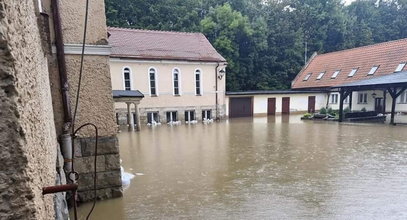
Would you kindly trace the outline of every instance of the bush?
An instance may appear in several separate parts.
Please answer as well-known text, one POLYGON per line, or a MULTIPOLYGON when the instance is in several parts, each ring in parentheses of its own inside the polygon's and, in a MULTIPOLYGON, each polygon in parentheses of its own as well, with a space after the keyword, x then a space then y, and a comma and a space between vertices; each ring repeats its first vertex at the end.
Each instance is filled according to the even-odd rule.
POLYGON ((321 114, 326 114, 327 112, 327 110, 323 107, 322 107, 319 112, 321 114))
POLYGON ((312 116, 313 115, 309 113, 305 113, 303 116, 303 118, 311 118, 312 116))
POLYGON ((361 112, 366 112, 367 111, 365 107, 364 106, 361 110, 361 112))
POLYGON ((347 107, 344 109, 344 113, 350 113, 351 111, 349 107, 347 107))
POLYGON ((333 115, 335 114, 332 108, 328 108, 327 111, 328 114, 333 115))

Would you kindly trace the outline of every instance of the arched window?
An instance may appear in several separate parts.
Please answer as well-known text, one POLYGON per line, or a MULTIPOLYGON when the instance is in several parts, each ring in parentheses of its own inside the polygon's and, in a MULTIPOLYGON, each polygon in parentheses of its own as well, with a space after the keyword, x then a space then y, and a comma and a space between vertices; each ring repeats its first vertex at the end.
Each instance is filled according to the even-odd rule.
POLYGON ((176 95, 180 95, 180 74, 179 69, 174 69, 173 72, 173 94, 176 95))
POLYGON ((123 69, 123 74, 124 84, 124 88, 125 90, 129 90, 133 89, 131 87, 131 73, 130 69, 126 67, 126 68, 123 69))
POLYGON ((202 95, 201 80, 202 82, 201 72, 200 70, 196 70, 195 73, 195 91, 196 95, 202 95))
POLYGON ((157 95, 156 77, 156 70, 154 68, 150 68, 149 71, 149 75, 150 91, 150 95, 157 95))

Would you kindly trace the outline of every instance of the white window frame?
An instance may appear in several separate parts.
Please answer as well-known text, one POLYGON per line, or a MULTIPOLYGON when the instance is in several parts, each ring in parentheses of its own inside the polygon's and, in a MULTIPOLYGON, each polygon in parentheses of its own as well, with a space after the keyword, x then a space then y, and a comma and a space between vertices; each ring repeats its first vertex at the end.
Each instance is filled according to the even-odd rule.
POLYGON ((374 75, 379 68, 380 67, 378 64, 377 66, 373 66, 370 71, 369 71, 367 75, 374 75))
POLYGON ((178 121, 178 112, 176 111, 167 111, 166 114, 167 123, 174 122, 178 121), (175 119, 177 120, 174 120, 173 113, 175 113, 175 119), (167 114, 169 113, 170 118, 168 120, 168 116, 167 114))
POLYGON ((176 96, 180 96, 182 95, 181 86, 181 72, 180 68, 176 67, 175 68, 174 67, 172 71, 172 75, 173 95, 176 96), (175 94, 175 80, 174 73, 175 75, 175 70, 179 71, 178 72, 178 94, 175 94))
POLYGON ((328 103, 333 104, 338 104, 339 94, 335 93, 331 94, 330 95, 330 102, 328 103))
POLYGON ((342 70, 337 70, 332 74, 331 79, 333 79, 337 78, 337 77, 341 71, 342 70))
POLYGON ((399 64, 396 69, 395 72, 401 72, 405 67, 407 63, 407 62, 403 62, 399 64))
POLYGON ((304 77, 303 81, 308 81, 312 74, 313 73, 309 73, 304 77))
POLYGON ((357 72, 359 68, 353 68, 349 74, 348 73, 348 77, 353 77, 357 72))
POLYGON ((349 95, 344 99, 344 103, 349 104, 350 99, 350 95, 349 95))
POLYGON ((212 119, 212 113, 213 112, 209 109, 205 110, 202 110, 204 117, 203 115, 202 120, 206 120, 204 119, 208 120, 212 119), (209 115, 211 116, 209 119, 208 116, 209 115))
POLYGON ((188 116, 188 121, 186 117, 185 119, 185 122, 190 122, 196 120, 196 111, 194 110, 186 110, 185 112, 188 116), (191 121, 191 113, 193 113, 194 117, 191 121))
POLYGON ((147 71, 148 78, 146 79, 148 79, 149 91, 150 96, 157 96, 159 95, 158 88, 158 73, 157 68, 153 67, 149 67, 147 71), (155 94, 152 94, 151 91, 151 87, 150 74, 150 70, 153 69, 154 71, 155 87, 155 94))
POLYGON ((203 82, 203 74, 202 70, 198 68, 199 69, 195 69, 194 74, 194 81, 195 95, 198 96, 202 96, 203 94, 203 86, 202 88, 203 82), (197 93, 196 80, 197 71, 199 71, 200 80, 199 82, 200 94, 197 93))
POLYGON ((129 71, 130 88, 130 90, 133 90, 134 86, 133 88, 133 82, 132 71, 130 67, 126 66, 125 65, 122 69, 122 73, 123 85, 123 89, 126 90, 125 79, 125 69, 128 69, 129 71))
POLYGON ((321 72, 320 74, 319 72, 318 78, 317 76, 316 80, 321 80, 325 74, 325 72, 321 72))
MULTIPOLYGON (((147 112, 147 118, 148 116, 150 114, 151 114, 150 117, 151 115, 150 121, 152 122, 159 123, 160 121, 159 112, 147 112), (154 119, 154 115, 156 115, 158 120, 159 121, 155 121, 154 119)), ((149 120, 147 119, 147 123, 149 120)))
POLYGON ((360 92, 359 94, 358 92, 358 104, 368 104, 368 93, 364 92, 360 92))
POLYGON ((398 104, 407 104, 407 91, 404 91, 403 94, 402 92, 398 98, 398 104))

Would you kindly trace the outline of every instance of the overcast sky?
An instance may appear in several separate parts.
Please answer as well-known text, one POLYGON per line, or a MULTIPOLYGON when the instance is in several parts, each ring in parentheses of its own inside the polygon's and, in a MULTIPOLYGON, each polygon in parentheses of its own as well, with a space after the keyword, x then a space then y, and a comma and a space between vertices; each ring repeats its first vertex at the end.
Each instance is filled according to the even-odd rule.
POLYGON ((347 5, 356 0, 345 0, 346 3, 345 4, 347 5))

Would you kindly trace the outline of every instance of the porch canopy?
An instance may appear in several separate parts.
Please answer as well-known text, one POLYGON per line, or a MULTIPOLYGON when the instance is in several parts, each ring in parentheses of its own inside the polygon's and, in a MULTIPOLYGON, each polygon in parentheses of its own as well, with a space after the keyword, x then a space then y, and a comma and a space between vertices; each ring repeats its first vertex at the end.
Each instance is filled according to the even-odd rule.
POLYGON ((354 91, 373 90, 380 90, 387 91, 391 95, 392 99, 391 118, 390 123, 395 125, 394 118, 396 103, 396 99, 406 90, 407 86, 407 71, 402 71, 404 72, 399 72, 377 77, 352 82, 332 87, 334 89, 338 89, 340 93, 340 98, 339 121, 342 122, 343 120, 343 103, 346 98, 354 91))
POLYGON ((140 102, 144 97, 144 96, 140 91, 136 90, 114 90, 112 91, 113 95, 113 98, 115 102, 123 102, 127 104, 127 110, 128 112, 127 117, 127 121, 130 130, 134 130, 133 115, 131 111, 131 104, 133 103, 135 106, 136 127, 136 131, 140 129, 140 115, 138 109, 138 105, 140 102))

